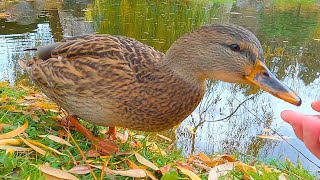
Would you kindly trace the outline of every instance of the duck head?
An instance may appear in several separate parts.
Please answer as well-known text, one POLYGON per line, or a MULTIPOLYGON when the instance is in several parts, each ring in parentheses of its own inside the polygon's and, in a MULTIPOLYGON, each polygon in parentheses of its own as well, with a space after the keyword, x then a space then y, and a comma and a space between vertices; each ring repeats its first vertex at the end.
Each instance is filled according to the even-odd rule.
POLYGON ((174 73, 187 80, 193 83, 202 83, 208 79, 213 79, 233 83, 237 83, 254 84, 273 95, 290 103, 299 106, 301 103, 301 99, 289 88, 277 79, 275 75, 268 69, 264 63, 263 51, 260 42, 253 33, 242 27, 229 24, 214 24, 216 25, 205 26, 200 29, 183 36, 176 41, 166 53, 164 62, 174 73))

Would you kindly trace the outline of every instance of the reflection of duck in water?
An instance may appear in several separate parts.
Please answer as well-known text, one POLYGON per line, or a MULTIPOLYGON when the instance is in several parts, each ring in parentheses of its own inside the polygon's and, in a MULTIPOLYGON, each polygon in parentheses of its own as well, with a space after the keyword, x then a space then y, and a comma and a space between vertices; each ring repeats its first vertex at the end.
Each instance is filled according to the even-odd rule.
POLYGON ((28 72, 33 80, 45 94, 70 113, 67 118, 75 126, 103 152, 110 153, 118 148, 109 141, 95 137, 77 121, 77 116, 93 124, 113 127, 117 126, 146 131, 159 131, 171 128, 180 123, 193 111, 201 100, 205 92, 205 79, 215 79, 235 83, 244 83, 255 84, 277 97, 296 105, 301 105, 301 100, 290 89, 277 80, 264 64, 263 53, 261 46, 257 38, 250 32, 242 27, 226 24, 218 24, 205 27, 185 35, 177 40, 165 54, 158 51, 133 39, 121 36, 101 35, 90 35, 72 38, 38 49, 39 56, 28 62, 21 61, 20 63, 28 72))

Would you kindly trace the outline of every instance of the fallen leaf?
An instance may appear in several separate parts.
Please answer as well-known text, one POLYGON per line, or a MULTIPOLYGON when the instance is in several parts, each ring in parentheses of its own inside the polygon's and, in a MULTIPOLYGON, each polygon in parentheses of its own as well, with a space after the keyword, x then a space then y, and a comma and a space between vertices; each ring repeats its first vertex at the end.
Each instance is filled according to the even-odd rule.
POLYGON ((132 169, 140 169, 140 167, 134 163, 134 162, 129 159, 124 160, 127 162, 129 168, 132 169))
POLYGON ((162 167, 160 167, 160 170, 162 174, 165 174, 170 171, 172 164, 170 164, 172 163, 168 164, 162 167))
POLYGON ((16 136, 20 134, 25 131, 28 127, 28 121, 26 121, 22 126, 16 129, 4 134, 0 134, 0 139, 2 139, 11 138, 16 136))
POLYGON ((98 152, 96 151, 98 150, 92 148, 90 149, 86 152, 87 157, 98 157, 102 155, 98 152))
POLYGON ((21 143, 20 140, 16 139, 0 139, 0 145, 19 145, 21 143))
POLYGON ((47 154, 46 153, 45 151, 38 147, 29 142, 27 142, 29 141, 21 137, 19 138, 27 145, 37 152, 43 155, 47 154))
POLYGON ((197 155, 198 158, 205 163, 208 162, 212 161, 211 160, 208 156, 201 152, 197 155))
POLYGON ((88 174, 90 173, 90 169, 85 165, 79 165, 75 166, 68 171, 69 172, 73 174, 82 174, 80 175, 84 174, 88 174))
POLYGON ((227 160, 229 162, 235 162, 236 161, 236 157, 234 155, 224 154, 225 155, 221 155, 220 158, 227 160))
POLYGON ((4 127, 7 127, 12 125, 8 124, 1 123, 0 126, 0 131, 2 131, 4 127))
POLYGON ((122 171, 116 170, 111 170, 113 173, 118 175, 131 177, 142 178, 143 178, 148 176, 145 170, 139 169, 133 169, 129 170, 122 171))
POLYGON ((8 145, 0 145, 0 149, 5 150, 10 150, 24 152, 33 150, 31 148, 27 148, 19 147, 8 145))
POLYGON ((281 173, 279 176, 278 180, 287 180, 287 179, 284 173, 281 173))
POLYGON ((4 106, 0 106, 0 109, 9 110, 7 111, 12 111, 16 110, 16 106, 14 105, 6 105, 4 106))
POLYGON ((271 135, 257 135, 258 138, 267 139, 273 140, 277 140, 280 141, 281 139, 279 137, 271 135))
POLYGON ((136 153, 134 153, 137 160, 139 162, 144 165, 149 167, 154 170, 159 170, 159 168, 154 164, 148 160, 144 158, 144 157, 139 154, 135 152, 136 153))
POLYGON ((52 135, 39 135, 39 137, 43 137, 43 138, 47 137, 47 138, 60 144, 62 144, 72 147, 72 145, 67 141, 59 137, 52 135))
POLYGON ((117 138, 119 139, 121 143, 123 143, 127 142, 128 138, 129 138, 129 134, 128 130, 125 130, 123 134, 119 132, 116 133, 117 138))
POLYGON ((41 147, 47 150, 49 150, 60 155, 67 155, 65 154, 64 154, 57 150, 43 144, 32 140, 28 140, 28 142, 32 143, 33 145, 41 147))
POLYGON ((173 141, 169 138, 165 136, 160 134, 156 134, 157 136, 161 138, 170 142, 171 142, 173 141))
POLYGON ((219 177, 222 176, 226 175, 228 173, 234 169, 236 164, 235 162, 231 162, 223 164, 213 167, 212 169, 209 173, 208 180, 218 180, 219 177))
POLYGON ((190 177, 191 179, 192 180, 201 180, 201 178, 193 172, 187 169, 180 166, 177 166, 177 170, 178 169, 184 174, 190 177))
POLYGON ((74 180, 78 180, 78 178, 71 174, 63 170, 50 167, 50 166, 43 164, 44 165, 39 165, 37 166, 39 170, 46 174, 50 175, 51 176, 63 179, 74 180))

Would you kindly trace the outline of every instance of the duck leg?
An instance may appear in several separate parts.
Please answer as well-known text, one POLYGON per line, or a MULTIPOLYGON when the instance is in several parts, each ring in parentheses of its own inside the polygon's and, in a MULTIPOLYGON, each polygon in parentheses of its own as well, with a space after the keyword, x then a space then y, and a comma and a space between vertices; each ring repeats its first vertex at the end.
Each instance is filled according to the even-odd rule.
POLYGON ((109 140, 117 140, 116 133, 116 127, 109 127, 109 129, 107 133, 105 133, 109 135, 109 140))
POLYGON ((117 145, 113 142, 111 140, 99 138, 100 137, 95 137, 90 130, 89 130, 80 123, 76 115, 68 115, 66 119, 81 133, 92 142, 95 147, 96 147, 98 151, 104 154, 112 154, 118 151, 119 149, 117 145))

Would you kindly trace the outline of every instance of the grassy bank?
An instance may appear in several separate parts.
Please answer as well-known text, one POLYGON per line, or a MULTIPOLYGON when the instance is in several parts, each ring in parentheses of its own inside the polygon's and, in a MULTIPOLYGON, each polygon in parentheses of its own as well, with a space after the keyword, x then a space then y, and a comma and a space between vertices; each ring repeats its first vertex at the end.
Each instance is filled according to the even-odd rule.
MULTIPOLYGON (((180 151, 174 148, 174 140, 159 134, 144 133, 120 129, 116 143, 120 146, 121 151, 117 154, 108 156, 97 153, 95 149, 92 149, 90 143, 81 134, 60 125, 59 121, 66 114, 45 96, 32 88, 23 86, 10 86, 5 82, 0 82, 0 89, 1 94, 0 103, 0 179, 92 179, 134 179, 160 179, 164 180, 183 179, 190 179, 194 180, 203 179, 251 179, 317 179, 300 165, 296 166, 289 162, 274 162, 265 163, 249 159, 244 162, 239 161, 234 155, 218 154, 209 156, 202 153, 187 158, 182 156, 180 151)), ((102 137, 108 128, 101 127, 95 128, 90 124, 82 122, 102 137)))

